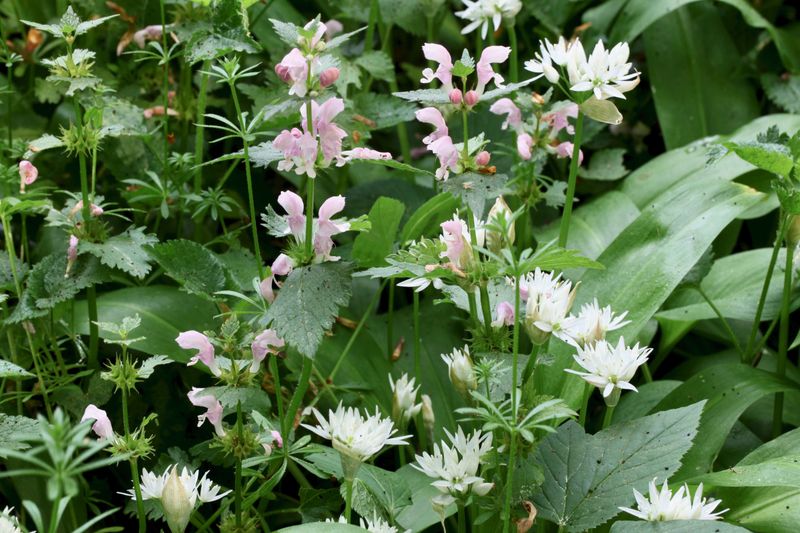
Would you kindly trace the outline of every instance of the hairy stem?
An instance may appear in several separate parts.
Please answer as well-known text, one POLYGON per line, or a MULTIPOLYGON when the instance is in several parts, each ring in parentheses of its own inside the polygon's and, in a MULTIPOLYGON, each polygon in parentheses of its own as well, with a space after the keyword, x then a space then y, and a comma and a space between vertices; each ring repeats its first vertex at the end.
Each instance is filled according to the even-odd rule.
POLYGON ((204 134, 205 114, 207 102, 208 82, 209 78, 208 71, 211 64, 210 60, 206 60, 202 66, 199 92, 197 102, 195 142, 194 151, 193 192, 199 195, 202 188, 202 182, 203 170, 202 166, 204 153, 204 134))
MULTIPOLYGON (((301 403, 309 384, 313 363, 312 359, 308 357, 302 356, 302 366, 301 375, 294 392, 282 423, 282 436, 285 443, 289 435, 301 403)), ((285 444, 283 448, 289 449, 285 444)))
MULTIPOLYGON (((780 316, 778 350, 776 368, 776 375, 780 378, 784 378, 786 374, 788 343, 789 325, 792 285, 793 251, 794 245, 787 242, 783 290, 780 316)), ((783 418, 784 393, 780 391, 775 397, 772 430, 773 438, 776 438, 782 434, 783 418)))
POLYGON ((582 139, 584 116, 579 110, 575 127, 575 131, 573 151, 570 166, 565 204, 560 224, 558 245, 563 248, 567 246, 570 223, 573 207, 575 193, 580 150, 582 139))
POLYGON ((511 49, 510 60, 510 78, 512 83, 515 83, 519 81, 518 66, 518 48, 517 37, 515 27, 515 22, 512 21, 506 25, 509 39, 509 45, 511 49))

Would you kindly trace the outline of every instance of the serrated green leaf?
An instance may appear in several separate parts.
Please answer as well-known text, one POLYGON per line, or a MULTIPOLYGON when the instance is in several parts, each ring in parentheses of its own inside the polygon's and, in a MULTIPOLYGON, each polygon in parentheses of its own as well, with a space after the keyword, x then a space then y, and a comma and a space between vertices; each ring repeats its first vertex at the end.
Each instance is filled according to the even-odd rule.
POLYGON ((340 307, 348 303, 351 293, 351 276, 349 264, 328 262, 294 269, 286 279, 277 297, 266 313, 265 319, 288 344, 307 357, 314 357, 325 333, 332 325, 340 307))
POLYGON ((535 79, 530 79, 515 83, 509 83, 491 90, 485 92, 480 98, 480 102, 488 103, 496 99, 510 94, 532 83, 535 79))
POLYGON ((767 96, 773 103, 787 111, 793 113, 800 113, 800 75, 791 74, 785 76, 780 76, 770 73, 761 76, 761 82, 767 96))
POLYGON ((35 154, 50 149, 63 147, 64 145, 63 141, 59 138, 50 134, 45 134, 40 137, 28 143, 27 149, 25 155, 26 158, 30 158, 35 154))
POLYGON ((255 53, 260 49, 258 45, 250 36, 248 28, 248 20, 246 8, 241 0, 215 0, 212 5, 210 20, 211 24, 193 34, 186 45, 185 59, 190 65, 200 61, 212 60, 232 52, 255 53))
POLYGON ((138 378, 143 380, 149 378, 154 372, 156 367, 163 365, 170 364, 174 361, 168 357, 163 355, 155 355, 144 360, 138 368, 137 373, 138 378))
POLYGON ((0 412, 0 457, 5 457, 4 450, 24 450, 30 447, 25 441, 35 437, 39 432, 39 425, 36 420, 21 416, 11 416, 0 412))
POLYGON ((103 264, 123 271, 137 278, 143 278, 150 270, 149 256, 146 251, 147 246, 156 244, 158 241, 154 234, 144 234, 145 227, 136 228, 132 227, 121 234, 112 237, 103 243, 93 243, 82 241, 79 245, 79 251, 85 251, 99 258, 103 264))
POLYGON ((578 172, 579 176, 585 179, 608 181, 612 181, 620 179, 627 175, 628 171, 625 167, 623 159, 626 149, 613 148, 599 151, 594 153, 589 163, 588 168, 581 167, 578 172))
POLYGON ((489 175, 470 172, 452 177, 443 183, 441 189, 461 199, 464 205, 470 207, 475 217, 482 219, 487 202, 496 198, 506 192, 507 175, 501 174, 489 175))
POLYGON ((223 406, 225 415, 237 412, 237 407, 241 405, 242 412, 247 412, 256 411, 260 413, 269 413, 271 405, 270 398, 262 388, 218 386, 205 388, 203 395, 213 395, 223 406))
POLYGON ((0 359, 0 378, 9 378, 16 379, 21 378, 36 377, 32 373, 17 365, 11 362, 0 359))
POLYGON ((253 287, 252 283, 253 279, 258 277, 258 270, 256 264, 255 256, 247 248, 233 248, 222 254, 217 254, 218 259, 220 260, 225 268, 227 277, 229 281, 236 290, 243 291, 250 291, 253 287))
POLYGON ((391 95, 412 102, 417 102, 430 105, 440 105, 449 103, 449 95, 442 89, 423 89, 419 90, 395 92, 391 95))
POLYGON ((177 281, 188 291, 202 296, 209 297, 225 287, 225 273, 222 265, 217 257, 209 250, 197 242, 183 239, 177 239, 154 245, 150 250, 150 254, 159 264, 165 270, 166 274, 177 281))
POLYGON ((384 80, 388 82, 393 82, 395 78, 394 69, 394 65, 388 54, 382 51, 369 51, 359 56, 355 59, 355 63, 363 69, 374 78, 384 80))
POLYGON ((380 197, 374 204, 368 215, 371 226, 370 230, 357 235, 353 246, 352 257, 363 267, 368 267, 384 265, 386 257, 393 251, 395 240, 401 219, 405 210, 404 204, 394 198, 380 197))
POLYGON ((584 531, 598 526, 620 513, 618 507, 633 504, 633 488, 643 492, 654 477, 666 478, 678 469, 695 436, 704 404, 700 402, 683 408, 666 411, 613 426, 594 435, 587 435, 577 423, 570 421, 560 427, 556 433, 545 438, 536 453, 539 461, 544 464, 545 480, 534 501, 541 516, 565 526, 568 531, 584 531))
POLYGON ((357 95, 354 99, 352 108, 359 114, 368 119, 374 122, 374 127, 370 126, 374 129, 380 129, 392 127, 398 124, 414 120, 416 108, 412 103, 400 100, 389 95, 369 92, 357 95))
POLYGON ((794 161, 788 147, 781 144, 761 142, 751 142, 737 143, 733 142, 723 143, 725 147, 734 152, 743 160, 767 171, 780 176, 788 176, 794 165, 794 161))

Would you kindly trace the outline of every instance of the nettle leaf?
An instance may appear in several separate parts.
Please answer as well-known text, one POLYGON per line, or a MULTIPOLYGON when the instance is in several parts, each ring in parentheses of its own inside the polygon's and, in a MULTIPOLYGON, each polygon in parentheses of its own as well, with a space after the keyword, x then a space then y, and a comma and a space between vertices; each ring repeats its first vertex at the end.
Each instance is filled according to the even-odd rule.
MULTIPOLYGON (((0 288, 13 289, 14 287, 14 279, 10 261, 8 254, 5 250, 0 250, 0 288)), ((17 258, 16 263, 17 275, 23 280, 28 271, 28 267, 27 263, 21 263, 17 258)))
POLYGON ((496 99, 510 94, 532 83, 535 79, 529 79, 521 82, 505 84, 506 85, 485 92, 480 98, 480 102, 490 102, 496 99))
POLYGON ((143 379, 149 378, 154 372, 156 367, 172 363, 174 361, 164 355, 155 355, 144 360, 138 368, 137 373, 138 378, 143 379))
POLYGON ((441 189, 461 199, 463 204, 471 208, 473 213, 478 219, 482 219, 486 203, 506 192, 507 175, 501 174, 490 175, 468 172, 451 178, 441 184, 441 189))
POLYGON ((0 378, 10 378, 14 379, 23 378, 35 377, 35 375, 21 367, 11 362, 3 360, 0 360, 0 378))
POLYGON ((93 76, 75 77, 61 76, 51 75, 46 78, 47 81, 58 83, 64 83, 68 85, 65 91, 65 96, 72 96, 81 91, 94 88, 100 85, 101 79, 93 76))
POLYGON ((261 413, 266 413, 270 411, 271 403, 268 394, 262 388, 246 387, 240 387, 219 386, 205 388, 204 393, 200 396, 213 395, 223 406, 225 415, 237 412, 238 405, 241 405, 242 412, 248 412, 255 411, 261 413))
POLYGON ((420 90, 395 92, 391 94, 398 98, 412 102, 417 102, 429 105, 436 105, 449 104, 449 95, 442 89, 422 89, 420 90))
POLYGON ((395 169, 417 175, 423 175, 434 176, 434 173, 423 169, 418 168, 408 164, 397 161, 393 159, 358 159, 350 161, 351 163, 376 165, 383 166, 395 169))
POLYGON ((361 116, 372 122, 369 125, 371 129, 380 129, 392 127, 398 124, 414 120, 415 114, 417 107, 409 102, 403 101, 386 94, 370 93, 358 94, 354 99, 352 107, 361 116))
POLYGON ((355 63, 363 69, 374 78, 384 80, 391 82, 395 81, 394 65, 388 54, 382 51, 370 51, 361 55, 355 59, 355 63))
POLYGON ((232 286, 241 291, 251 291, 253 286, 252 280, 258 277, 258 271, 253 253, 245 248, 233 248, 221 254, 217 254, 217 257, 222 263, 225 268, 227 278, 232 286))
POLYGON ((349 264, 328 262, 294 269, 286 279, 275 300, 266 313, 266 320, 286 342, 307 357, 314 357, 325 333, 333 324, 340 307, 347 305, 351 295, 351 270, 349 264))
POLYGON ((156 235, 144 234, 145 227, 136 228, 132 227, 120 234, 112 237, 103 243, 80 242, 79 251, 87 252, 99 258, 103 264, 123 271, 137 278, 142 278, 149 273, 151 268, 146 247, 158 243, 156 235))
POLYGON ((363 267, 380 266, 386 263, 385 259, 393 250, 395 240, 401 219, 405 210, 405 205, 396 199, 384 197, 380 197, 374 204, 368 215, 371 226, 369 230, 358 235, 355 240, 351 256, 363 267))
POLYGON ((791 113, 800 113, 800 75, 789 74, 785 77, 770 73, 762 76, 761 81, 763 87, 768 98, 776 105, 791 113))
POLYGON ((38 435, 39 431, 39 425, 37 421, 23 416, 13 416, 0 413, 0 457, 5 457, 4 450, 24 450, 30 447, 26 441, 30 440, 38 435))
POLYGON ((216 0, 212 5, 211 28, 206 28, 193 34, 186 46, 185 58, 188 63, 192 64, 200 61, 211 60, 232 52, 255 53, 260 49, 259 45, 251 38, 248 30, 247 13, 244 3, 240 0, 216 0))
POLYGON ((221 263, 215 254, 197 242, 183 239, 177 239, 154 245, 149 251, 150 255, 154 258, 165 271, 167 275, 179 282, 186 291, 204 296, 209 296, 225 287, 225 272, 221 263))
POLYGON ((24 155, 25 158, 30 158, 35 154, 47 150, 64 147, 64 143, 61 139, 51 134, 45 134, 40 137, 30 142, 24 155))
POLYGON ((588 168, 580 167, 577 174, 584 179, 607 181, 614 181, 622 178, 629 173, 624 164, 624 159, 625 149, 617 148, 613 148, 595 152, 590 160, 588 168))
POLYGON ((699 424, 704 401, 686 407, 662 412, 613 426, 590 436, 573 420, 562 425, 556 433, 545 438, 536 453, 538 460, 544 467, 544 484, 533 500, 541 516, 566 527, 568 531, 584 531, 599 526, 619 513, 618 506, 629 506, 634 502, 633 489, 643 492, 654 477, 667 478, 680 467, 682 458, 690 448, 699 424))
POLYGON ((265 212, 261 214, 261 224, 267 231, 271 235, 275 237, 283 237, 290 234, 290 230, 286 216, 278 214, 271 205, 267 205, 265 212))
POLYGON ((431 7, 423 0, 406 0, 399 2, 396 0, 379 0, 380 11, 381 17, 384 23, 398 26, 404 30, 414 35, 421 36, 425 35, 425 19, 430 13, 431 7))
POLYGON ((756 142, 737 143, 733 142, 722 143, 725 147, 734 152, 743 160, 769 172, 782 176, 788 176, 794 165, 794 160, 788 147, 782 144, 756 141, 756 142))
POLYGON ((277 35, 289 46, 294 47, 297 45, 301 28, 293 23, 274 19, 270 19, 270 20, 277 35))

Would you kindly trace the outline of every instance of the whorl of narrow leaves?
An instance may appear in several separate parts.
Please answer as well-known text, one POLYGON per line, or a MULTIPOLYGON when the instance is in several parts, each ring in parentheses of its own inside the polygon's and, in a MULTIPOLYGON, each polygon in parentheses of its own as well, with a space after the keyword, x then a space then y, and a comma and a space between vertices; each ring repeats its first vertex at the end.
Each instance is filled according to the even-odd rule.
POLYGON ((568 422, 560 427, 556 433, 545 438, 537 452, 537 461, 544 466, 544 482, 534 501, 540 516, 566 526, 568 531, 584 531, 599 526, 619 513, 618 507, 633 504, 633 488, 644 492, 654 476, 663 481, 680 467, 682 458, 690 448, 698 427, 704 401, 686 407, 662 412, 611 427, 590 436, 575 422, 568 422))
POLYGON ((205 296, 210 296, 215 292, 223 289, 225 285, 225 270, 219 259, 210 251, 199 243, 183 239, 177 239, 155 245, 150 249, 150 253, 168 275, 177 281, 189 292, 205 296))
POLYGON ((326 331, 332 326, 340 307, 348 304, 351 294, 351 273, 349 264, 331 262, 300 267, 292 271, 285 281, 276 299, 267 311, 265 319, 288 344, 307 357, 314 357, 326 331))

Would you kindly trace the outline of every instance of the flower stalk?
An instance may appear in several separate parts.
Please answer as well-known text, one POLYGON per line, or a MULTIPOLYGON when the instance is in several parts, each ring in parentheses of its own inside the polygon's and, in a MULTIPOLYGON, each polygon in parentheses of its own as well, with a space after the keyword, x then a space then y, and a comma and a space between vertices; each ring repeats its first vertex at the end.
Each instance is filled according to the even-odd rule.
MULTIPOLYGON (((786 238, 786 254, 783 289, 780 316, 778 350, 776 366, 776 375, 780 378, 785 378, 786 374, 788 345, 789 321, 792 286, 793 252, 796 244, 786 238)), ((780 392, 775 394, 772 430, 773 439, 778 437, 782 434, 783 419, 784 393, 780 392)))
POLYGON ((584 115, 579 109, 576 121, 572 156, 570 164, 566 197, 562 218, 560 224, 558 245, 563 248, 567 246, 570 223, 573 207, 579 163, 583 129, 584 115))

